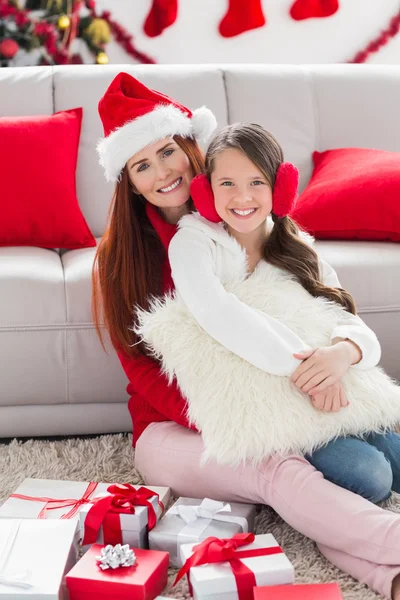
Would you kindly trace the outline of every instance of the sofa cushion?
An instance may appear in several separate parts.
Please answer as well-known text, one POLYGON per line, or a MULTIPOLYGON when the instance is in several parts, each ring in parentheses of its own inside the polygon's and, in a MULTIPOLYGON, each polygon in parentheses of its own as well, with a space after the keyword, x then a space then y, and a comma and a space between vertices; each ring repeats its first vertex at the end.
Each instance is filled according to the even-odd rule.
POLYGON ((78 108, 48 116, 0 117, 0 160, 2 176, 1 181, 0 222, 0 246, 38 246, 48 248, 77 248, 96 245, 94 239, 80 210, 76 194, 75 176, 82 116, 82 109, 78 108))
POLYGON ((338 239, 383 240, 400 241, 400 153, 358 148, 345 148, 313 153, 314 171, 310 182, 298 200, 292 214, 296 221, 318 239, 338 239))
POLYGON ((7 406, 30 404, 55 404, 67 401, 67 383, 65 357, 65 329, 66 311, 64 287, 64 276, 59 254, 54 250, 31 247, 0 247, 0 334, 2 341, 0 347, 0 380, 1 384, 0 405, 7 406))
POLYGON ((398 244, 379 242, 355 241, 317 241, 314 246, 318 253, 336 270, 342 287, 346 289, 354 296, 358 311, 362 315, 369 313, 400 312, 400 278, 396 276, 400 271, 400 253, 398 244))

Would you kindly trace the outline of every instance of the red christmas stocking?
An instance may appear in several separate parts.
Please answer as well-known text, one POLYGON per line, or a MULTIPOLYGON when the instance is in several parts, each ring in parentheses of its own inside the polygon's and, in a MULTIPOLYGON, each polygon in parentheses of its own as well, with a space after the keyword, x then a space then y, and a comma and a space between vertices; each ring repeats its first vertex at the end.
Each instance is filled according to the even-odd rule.
POLYGON ((294 20, 302 20, 310 18, 317 18, 328 17, 336 13, 339 7, 339 0, 296 0, 292 6, 290 12, 291 15, 294 20))
POLYGON ((153 0, 153 3, 144 25, 144 32, 150 37, 155 37, 159 35, 168 27, 174 23, 177 17, 178 7, 178 0, 153 0))
POLYGON ((261 0, 229 0, 229 9, 219 25, 220 34, 224 37, 233 37, 247 31, 264 26, 266 21, 261 4, 261 0))

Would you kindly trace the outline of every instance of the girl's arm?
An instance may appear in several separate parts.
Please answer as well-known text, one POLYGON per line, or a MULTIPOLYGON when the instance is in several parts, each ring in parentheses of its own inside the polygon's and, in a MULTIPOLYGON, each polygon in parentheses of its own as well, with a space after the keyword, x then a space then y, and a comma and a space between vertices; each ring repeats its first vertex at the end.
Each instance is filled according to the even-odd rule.
POLYGON ((292 354, 309 348, 294 332, 285 325, 271 317, 243 303, 233 294, 226 291, 215 271, 215 243, 204 233, 195 229, 179 229, 169 245, 169 258, 174 282, 176 289, 200 326, 213 338, 234 353, 255 366, 269 373, 277 375, 290 375, 301 362, 292 354))
MULTIPOLYGON (((351 365, 353 368, 363 370, 371 368, 375 366, 379 363, 381 356, 381 346, 374 332, 364 323, 360 317, 346 312, 338 326, 333 329, 331 336, 331 342, 340 338, 350 340, 358 346, 361 352, 362 356, 361 360, 356 364, 351 365)), ((320 259, 322 278, 323 283, 327 286, 337 288, 341 288, 336 272, 326 261, 320 259)))

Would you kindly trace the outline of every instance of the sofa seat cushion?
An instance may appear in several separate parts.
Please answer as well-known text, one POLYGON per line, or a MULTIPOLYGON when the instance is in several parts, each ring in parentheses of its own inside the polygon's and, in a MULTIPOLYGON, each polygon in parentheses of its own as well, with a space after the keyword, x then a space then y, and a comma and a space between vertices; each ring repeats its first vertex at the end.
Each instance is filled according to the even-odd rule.
POLYGON ((367 313, 400 312, 400 279, 397 275, 400 271, 400 244, 385 242, 351 241, 315 241, 315 247, 317 251, 337 272, 341 285, 351 293, 355 299, 358 311, 362 315, 367 313))
POLYGON ((0 247, 0 328, 13 328, 17 329, 39 327, 64 326, 66 319, 66 312, 63 267, 58 252, 54 250, 35 247, 0 247))

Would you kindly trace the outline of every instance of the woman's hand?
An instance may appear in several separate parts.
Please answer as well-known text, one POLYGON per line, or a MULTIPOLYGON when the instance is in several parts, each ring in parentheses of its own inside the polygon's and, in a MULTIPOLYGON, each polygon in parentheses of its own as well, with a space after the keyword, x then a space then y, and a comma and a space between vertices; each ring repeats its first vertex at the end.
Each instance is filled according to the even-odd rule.
POLYGON ((327 390, 331 386, 337 383, 347 371, 351 365, 357 363, 361 358, 361 352, 357 345, 352 342, 347 340, 342 340, 329 347, 324 347, 294 354, 294 357, 303 361, 292 374, 291 379, 300 390, 313 396, 327 390))
POLYGON ((348 405, 349 403, 347 396, 342 384, 339 382, 332 385, 324 391, 311 396, 311 401, 314 407, 319 410, 329 412, 337 412, 348 405))

